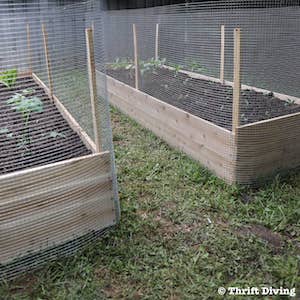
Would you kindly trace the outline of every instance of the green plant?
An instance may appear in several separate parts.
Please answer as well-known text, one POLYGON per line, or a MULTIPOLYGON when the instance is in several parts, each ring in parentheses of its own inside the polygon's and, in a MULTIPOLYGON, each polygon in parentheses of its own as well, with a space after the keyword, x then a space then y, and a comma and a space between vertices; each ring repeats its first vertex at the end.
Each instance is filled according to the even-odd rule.
POLYGON ((5 134, 7 138, 12 138, 13 137, 13 133, 10 132, 8 128, 4 127, 3 127, 1 128, 0 129, 0 134, 5 134))
POLYGON ((22 114, 22 117, 25 125, 27 127, 30 116, 33 112, 35 112, 39 113, 43 111, 43 104, 40 98, 36 96, 28 97, 26 97, 34 92, 34 90, 30 89, 25 89, 20 93, 15 93, 15 95, 7 101, 7 104, 11 105, 13 109, 22 114))
POLYGON ((120 58, 118 56, 114 62, 109 64, 109 67, 114 70, 123 69, 127 70, 134 69, 134 64, 132 60, 127 58, 120 58))
POLYGON ((295 104, 295 100, 291 99, 287 99, 285 102, 285 106, 291 106, 295 104))
POLYGON ((52 138, 56 138, 61 137, 59 138, 64 138, 67 136, 63 133, 60 133, 56 131, 51 131, 49 134, 50 137, 52 138))
POLYGON ((175 72, 175 76, 176 78, 179 72, 182 68, 182 66, 177 64, 175 64, 174 67, 175 72))
POLYGON ((165 64, 166 60, 165 58, 163 59, 159 59, 155 60, 154 58, 149 59, 151 60, 144 61, 140 61, 139 64, 141 75, 144 75, 144 73, 149 72, 155 73, 156 75, 156 69, 161 68, 165 64))
POLYGON ((188 65, 187 67, 189 67, 187 68, 193 72, 200 73, 206 71, 206 68, 202 66, 201 65, 200 63, 195 60, 191 60, 188 65))
POLYGON ((0 83, 4 84, 5 86, 9 88, 13 86, 15 84, 17 77, 18 74, 17 69, 12 69, 8 70, 0 72, 0 83))
POLYGON ((35 113, 39 113, 43 112, 43 104, 40 98, 36 96, 32 96, 32 94, 36 91, 33 89, 25 89, 20 93, 15 93, 15 95, 7 101, 7 105, 8 104, 16 111, 20 113, 21 113, 23 121, 24 126, 27 130, 27 136, 23 135, 21 140, 20 147, 22 147, 29 143, 30 143, 30 139, 28 129, 28 125, 29 119, 32 113, 37 112, 35 113))

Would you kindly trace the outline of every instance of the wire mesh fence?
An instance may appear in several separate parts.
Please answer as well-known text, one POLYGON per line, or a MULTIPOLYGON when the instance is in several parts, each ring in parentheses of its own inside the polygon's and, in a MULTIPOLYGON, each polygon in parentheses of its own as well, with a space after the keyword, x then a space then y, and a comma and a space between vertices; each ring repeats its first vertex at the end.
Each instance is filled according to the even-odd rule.
POLYGON ((95 65, 101 70, 104 65, 103 37, 101 32, 102 15, 96 3, 84 3, 59 7, 28 0, 26 4, 4 2, 0 4, 0 147, 0 277, 9 278, 58 256, 71 253, 94 239, 104 230, 118 222, 119 214, 116 180, 108 106, 105 90, 105 77, 100 92, 97 96, 95 65), (97 34, 93 32, 94 23, 98 26, 97 34))
POLYGON ((235 181, 247 183, 257 178, 299 165, 299 135, 298 131, 300 106, 299 87, 300 62, 297 53, 300 41, 297 32, 299 28, 300 12, 299 3, 287 5, 281 1, 271 0, 262 5, 255 1, 211 1, 132 10, 108 11, 104 15, 107 71, 111 84, 108 89, 114 104, 137 119, 171 143, 199 160, 222 177, 235 181), (186 124, 184 129, 179 129, 183 122, 176 118, 163 122, 164 114, 155 113, 154 103, 164 103, 166 108, 170 105, 190 115, 195 116, 217 126, 211 136, 202 128, 198 128, 196 133, 186 124), (208 145, 216 135, 228 136, 222 143, 222 149, 218 151, 219 144, 208 145), (140 99, 144 93, 151 96, 138 106, 135 99, 140 99), (148 116, 159 119, 155 124, 144 120, 148 116), (251 131, 244 137, 245 126, 251 126, 251 131), (141 93, 127 89, 132 86, 141 93), (265 126, 261 133, 257 126, 265 126), (127 84, 115 87, 118 82, 127 84), (202 140, 206 134, 207 140, 202 140))

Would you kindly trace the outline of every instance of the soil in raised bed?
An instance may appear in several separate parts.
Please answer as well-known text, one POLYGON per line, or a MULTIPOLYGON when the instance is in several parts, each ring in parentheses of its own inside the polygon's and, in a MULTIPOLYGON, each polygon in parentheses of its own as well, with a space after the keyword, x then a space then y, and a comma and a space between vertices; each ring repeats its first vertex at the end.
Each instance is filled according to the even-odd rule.
POLYGON ((87 149, 77 134, 73 131, 44 91, 31 77, 26 77, 17 80, 15 85, 9 89, 0 84, 0 174, 3 174, 24 169, 31 167, 44 165, 86 155, 91 154, 91 151, 87 149), (41 113, 33 112, 30 116, 27 128, 25 128, 23 119, 21 114, 12 108, 7 102, 14 94, 30 88, 34 90, 30 97, 35 96, 41 99, 43 106, 43 110, 41 113), (27 143, 23 146, 24 137, 27 137, 27 143))
MULTIPOLYGON (((232 130, 232 103, 233 91, 231 87, 214 82, 202 79, 196 79, 180 72, 176 74, 175 71, 161 68, 157 69, 153 72, 149 71, 144 74, 141 79, 140 90, 158 99, 181 109, 187 112, 227 129, 232 130)), ((300 112, 300 105, 291 102, 287 102, 274 97, 273 93, 265 94, 251 90, 242 90, 241 94, 240 109, 240 121, 241 125, 248 124, 293 113, 300 112)), ((108 69, 107 74, 133 87, 135 87, 134 72, 122 69, 114 70, 108 69)))

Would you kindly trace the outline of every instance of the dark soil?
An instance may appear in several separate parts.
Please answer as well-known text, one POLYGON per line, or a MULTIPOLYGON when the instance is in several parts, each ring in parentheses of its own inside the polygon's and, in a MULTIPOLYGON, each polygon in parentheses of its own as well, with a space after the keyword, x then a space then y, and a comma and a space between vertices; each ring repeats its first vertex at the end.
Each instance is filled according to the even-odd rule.
MULTIPOLYGON (((158 99, 215 124, 225 128, 231 130, 232 126, 232 96, 233 92, 231 87, 222 85, 218 83, 201 79, 195 79, 181 73, 176 74, 175 71, 171 71, 167 69, 158 69, 153 72, 147 72, 142 76, 140 89, 150 95, 158 99)), ((274 97, 273 93, 265 94, 250 90, 242 90, 240 108, 240 121, 241 125, 247 124, 293 113, 300 112, 300 105, 286 102, 274 97)), ((134 72, 121 69, 116 70, 107 70, 107 74, 129 85, 134 87, 134 72)))
POLYGON ((35 83, 31 77, 18 79, 14 87, 9 89, 0 84, 0 174, 11 172, 24 169, 35 166, 39 166, 85 155, 92 153, 84 145, 79 137, 69 126, 47 95, 44 90, 35 83), (15 111, 7 102, 15 93, 30 88, 35 90, 30 96, 37 96, 43 101, 43 112, 39 113, 33 112, 30 116, 28 126, 25 126, 21 113, 15 111), (21 142, 25 140, 25 145, 21 142))

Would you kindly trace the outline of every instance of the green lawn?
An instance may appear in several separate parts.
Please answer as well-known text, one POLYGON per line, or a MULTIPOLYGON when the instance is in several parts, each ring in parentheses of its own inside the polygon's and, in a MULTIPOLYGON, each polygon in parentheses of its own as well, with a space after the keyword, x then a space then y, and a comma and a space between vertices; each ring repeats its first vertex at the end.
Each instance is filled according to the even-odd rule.
MULTIPOLYGON (((293 174, 284 179, 277 178, 271 183, 256 190, 228 186, 188 157, 172 149, 159 139, 116 110, 112 110, 112 118, 122 213, 121 223, 100 241, 72 258, 63 259, 17 281, 4 284, 0 289, 0 299, 111 299, 218 299, 217 290, 219 286, 237 286, 242 287, 266 285, 276 287, 298 287, 298 297, 300 293, 300 174, 293 174)), ((252 299, 244 296, 238 299, 252 299)))

